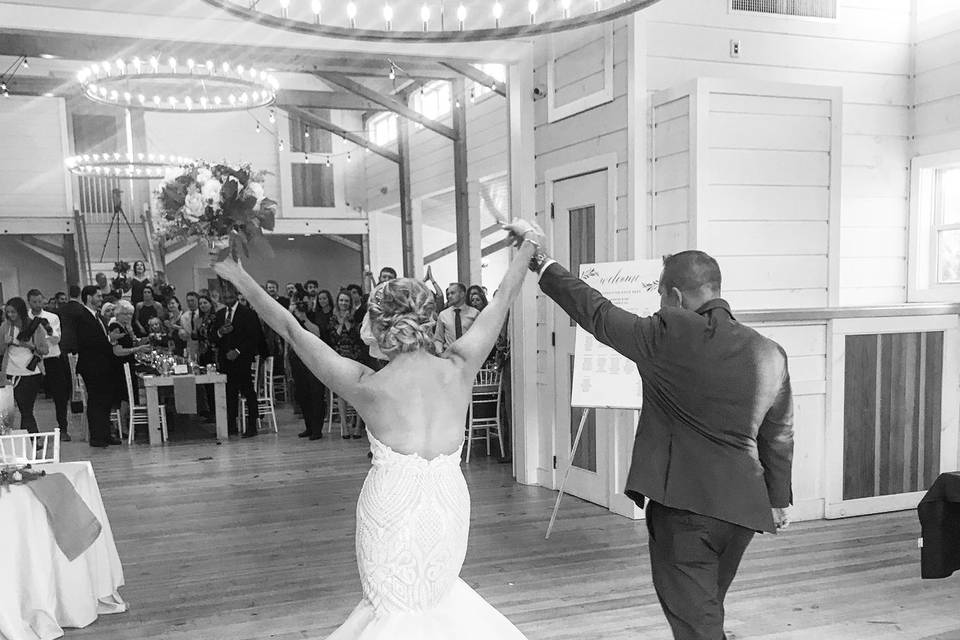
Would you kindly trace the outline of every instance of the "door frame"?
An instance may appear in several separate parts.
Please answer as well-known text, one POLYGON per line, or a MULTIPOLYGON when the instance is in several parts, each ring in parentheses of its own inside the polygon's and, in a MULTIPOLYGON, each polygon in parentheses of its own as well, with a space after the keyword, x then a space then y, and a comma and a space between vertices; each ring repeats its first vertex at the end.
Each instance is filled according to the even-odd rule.
POLYGON ((931 316, 835 319, 828 322, 827 389, 829 396, 825 448, 824 482, 826 498, 824 508, 824 518, 831 519, 911 509, 917 506, 925 491, 912 492, 847 500, 843 500, 845 340, 847 335, 944 331, 942 381, 940 463, 941 471, 955 469, 960 461, 958 448, 960 423, 960 408, 955 401, 960 390, 960 318, 955 315, 931 316))
MULTIPOLYGON (((554 203, 554 186, 556 182, 602 171, 607 173, 607 219, 598 224, 597 235, 598 246, 604 243, 615 252, 615 234, 617 214, 617 172, 618 158, 616 152, 593 156, 545 170, 543 190, 544 218, 548 225, 548 241, 551 254, 556 252, 555 235, 549 213, 554 203)), ((614 494, 622 491, 622 487, 617 489, 614 474, 617 447, 613 417, 610 417, 611 437, 607 439, 609 444, 608 449, 603 455, 608 462, 606 482, 608 508, 614 505, 614 494)), ((556 429, 557 420, 556 403, 551 401, 542 415, 549 416, 549 424, 541 423, 541 442, 548 445, 546 449, 555 461, 558 456, 556 429)), ((545 394, 548 398, 556 398, 556 384, 557 366, 568 366, 566 362, 557 362, 555 347, 551 347, 545 360, 544 374, 549 393, 545 394)), ((541 485, 551 489, 558 489, 562 476, 557 468, 541 467, 538 480, 541 485)), ((560 312, 551 301, 546 308, 544 329, 547 335, 541 344, 549 344, 549 336, 560 312)), ((598 414, 598 430, 601 421, 598 414)), ((617 259, 614 254, 609 259, 617 259)), ((596 409, 595 411, 611 411, 596 409)))

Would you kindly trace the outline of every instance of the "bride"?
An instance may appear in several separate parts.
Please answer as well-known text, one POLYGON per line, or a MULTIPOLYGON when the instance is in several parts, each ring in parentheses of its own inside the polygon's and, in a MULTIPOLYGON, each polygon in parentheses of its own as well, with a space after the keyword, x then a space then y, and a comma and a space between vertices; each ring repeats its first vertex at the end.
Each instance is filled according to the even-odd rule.
POLYGON ((393 280, 377 289, 368 307, 374 338, 391 363, 378 372, 339 355, 313 334, 303 329, 290 313, 270 297, 238 263, 230 259, 214 264, 216 274, 233 283, 260 315, 293 348, 307 367, 325 384, 356 408, 365 422, 374 459, 357 504, 356 552, 364 599, 328 640, 525 639, 517 628, 458 577, 466 552, 470 514, 470 497, 460 466, 465 417, 475 376, 494 345, 511 304, 521 287, 528 263, 538 245, 519 236, 531 227, 521 223, 507 227, 519 247, 493 301, 481 312, 469 330, 442 354, 434 354, 433 331, 437 312, 432 294, 422 282, 407 278, 393 280))

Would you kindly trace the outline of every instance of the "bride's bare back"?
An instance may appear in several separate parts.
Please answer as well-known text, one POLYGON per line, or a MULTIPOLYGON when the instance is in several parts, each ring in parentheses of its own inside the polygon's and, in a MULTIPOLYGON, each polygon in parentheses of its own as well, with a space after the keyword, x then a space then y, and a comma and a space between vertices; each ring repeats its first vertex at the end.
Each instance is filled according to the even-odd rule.
POLYGON ((465 372, 452 359, 438 357, 421 350, 399 356, 379 372, 364 377, 361 382, 362 392, 366 401, 358 404, 358 410, 375 438, 400 453, 415 453, 426 459, 455 451, 463 439, 466 413, 475 373, 465 372))

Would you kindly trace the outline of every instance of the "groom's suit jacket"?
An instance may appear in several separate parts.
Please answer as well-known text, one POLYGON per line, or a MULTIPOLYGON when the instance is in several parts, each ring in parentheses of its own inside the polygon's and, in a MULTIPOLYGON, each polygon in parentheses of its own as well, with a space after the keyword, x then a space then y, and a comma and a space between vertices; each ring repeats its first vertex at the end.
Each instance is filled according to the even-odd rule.
POLYGON ((643 401, 625 493, 642 507, 645 498, 664 505, 727 521, 758 531, 775 532, 771 507, 786 507, 792 502, 791 473, 793 448, 792 401, 786 354, 778 344, 736 321, 724 299, 712 299, 695 312, 679 308, 665 308, 649 317, 641 317, 619 308, 555 262, 542 271, 540 288, 581 326, 601 341, 636 363, 643 381, 643 401))

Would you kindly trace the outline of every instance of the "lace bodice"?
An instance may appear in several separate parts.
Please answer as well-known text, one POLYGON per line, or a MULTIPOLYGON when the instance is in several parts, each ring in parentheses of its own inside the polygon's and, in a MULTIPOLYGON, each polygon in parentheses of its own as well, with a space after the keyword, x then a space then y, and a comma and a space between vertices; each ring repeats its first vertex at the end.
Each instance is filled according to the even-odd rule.
POLYGON ((373 457, 373 463, 362 488, 357 507, 356 551, 364 595, 378 616, 386 613, 423 611, 435 606, 450 590, 457 580, 466 552, 470 513, 469 493, 460 468, 460 450, 428 460, 416 454, 400 454, 379 441, 368 431, 373 457))

